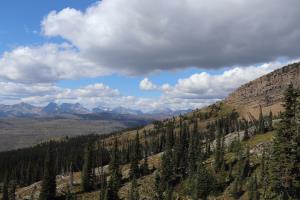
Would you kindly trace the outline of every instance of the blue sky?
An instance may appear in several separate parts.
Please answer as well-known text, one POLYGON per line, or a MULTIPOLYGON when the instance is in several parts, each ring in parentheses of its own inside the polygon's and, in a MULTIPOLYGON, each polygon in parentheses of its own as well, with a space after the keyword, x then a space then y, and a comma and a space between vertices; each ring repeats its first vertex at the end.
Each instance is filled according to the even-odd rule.
MULTIPOLYGON (((49 42, 53 42, 58 43, 64 41, 59 37, 49 37, 41 35, 41 27, 40 25, 42 20, 49 12, 54 10, 59 11, 67 7, 69 7, 84 11, 89 6, 95 2, 95 0, 65 0, 61 1, 45 0, 42 1, 38 0, 27 0, 25 1, 15 0, 9 1, 2 1, 0 9, 0 52, 8 51, 18 46, 34 45, 38 45, 49 42)), ((159 97, 162 93, 158 91, 143 91, 139 89, 139 83, 145 76, 132 76, 110 75, 96 78, 84 78, 73 80, 62 80, 56 83, 61 87, 76 88, 91 84, 94 84, 100 82, 110 86, 114 88, 118 88, 123 95, 131 95, 141 97, 159 97)), ((179 70, 175 70, 171 72, 162 72, 149 75, 149 77, 155 84, 162 84, 166 82, 174 85, 179 78, 186 78, 195 73, 203 71, 198 69, 192 68, 193 69, 179 70)), ((211 73, 219 73, 214 70, 211 73)))
POLYGON ((44 105, 51 101, 64 102, 79 102, 88 107, 101 106, 113 107, 120 106, 148 110, 160 108, 185 109, 201 107, 223 98, 240 85, 286 64, 298 60, 300 28, 297 21, 299 13, 295 2, 291 0, 284 2, 277 0, 280 8, 270 0, 262 2, 258 0, 253 5, 245 0, 239 4, 233 0, 207 2, 192 0, 187 3, 183 0, 161 2, 157 0, 143 2, 135 0, 105 0, 101 2, 90 0, 42 0, 2 0, 0 5, 0 86, 4 89, 0 93, 0 103, 11 104, 23 101, 38 105, 44 105), (255 10, 256 3, 268 11, 263 13, 255 10), (286 13, 284 22, 280 13, 286 13), (220 13, 217 17, 216 12, 220 13))

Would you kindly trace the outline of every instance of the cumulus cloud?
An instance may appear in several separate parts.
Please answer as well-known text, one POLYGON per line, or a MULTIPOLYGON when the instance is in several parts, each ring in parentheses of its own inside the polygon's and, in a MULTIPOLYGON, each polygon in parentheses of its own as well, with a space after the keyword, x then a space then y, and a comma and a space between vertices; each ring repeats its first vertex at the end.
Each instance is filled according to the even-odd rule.
POLYGON ((284 1, 276 0, 255 0, 251 1, 243 0, 215 0, 209 1, 187 0, 179 0, 175 2, 171 0, 161 1, 157 0, 147 1, 131 0, 127 1, 119 0, 104 0, 93 4, 84 11, 68 8, 58 11, 51 11, 41 22, 42 33, 48 37, 61 37, 67 42, 63 44, 45 44, 38 46, 22 46, 6 52, 0 58, 0 80, 33 83, 50 83, 58 80, 100 76, 116 73, 124 75, 145 75, 149 73, 164 70, 182 69, 187 67, 214 68, 229 67, 235 65, 247 65, 274 60, 280 57, 295 58, 300 50, 298 43, 300 39, 300 29, 298 8, 300 4, 299 0, 288 0, 284 1))
POLYGON ((274 62, 265 63, 260 65, 252 66, 242 66, 231 68, 219 74, 210 74, 206 72, 198 73, 194 74, 187 78, 183 79, 179 79, 176 84, 172 86, 168 84, 161 85, 155 88, 163 91, 163 95, 162 99, 178 99, 178 101, 185 100, 192 102, 199 107, 204 104, 211 103, 224 98, 240 86, 259 77, 287 64, 295 62, 300 60, 291 60, 283 63, 278 61, 274 62))
POLYGON ((131 0, 127 1, 119 0, 104 0, 91 6, 83 12, 72 8, 67 8, 57 12, 53 10, 42 22, 42 32, 48 36, 60 36, 68 41, 78 48, 82 56, 102 67, 112 69, 120 73, 133 74, 144 74, 154 71, 188 67, 213 68, 236 65, 245 65, 273 60, 282 56, 293 57, 298 56, 300 35, 299 13, 300 1, 296 0, 267 0, 263 1, 259 0, 224 0, 201 1, 195 0, 179 0, 175 2, 171 0, 162 1, 158 0, 147 1, 131 0))
POLYGON ((157 85, 156 85, 149 80, 148 78, 144 78, 140 83, 139 86, 141 90, 153 90, 157 89, 157 85))
POLYGON ((95 67, 94 63, 81 57, 76 49, 67 43, 61 44, 45 44, 41 46, 26 46, 18 47, 11 51, 4 52, 3 56, 0 59, 0 80, 24 83, 49 83, 65 79, 73 79, 83 77, 91 77, 108 73, 107 70, 95 67))
POLYGON ((122 106, 138 109, 152 109, 169 107, 174 109, 191 108, 201 107, 223 98, 240 85, 271 71, 284 64, 278 63, 269 63, 258 66, 255 64, 268 62, 283 57, 290 59, 298 57, 300 36, 299 9, 300 1, 296 0, 254 0, 250 1, 244 0, 200 0, 166 0, 162 1, 158 0, 145 1, 135 0, 103 0, 92 5, 84 11, 68 8, 58 11, 52 11, 41 22, 42 33, 48 37, 60 37, 66 42, 59 44, 44 44, 37 46, 21 46, 9 51, 4 52, 0 57, 0 102, 12 100, 18 100, 36 104, 42 104, 51 101, 80 102, 90 106, 101 104, 111 107, 122 106), (197 73, 183 79, 179 79, 175 85, 166 84, 156 85, 146 78, 141 81, 139 87, 143 90, 158 90, 162 92, 162 96, 158 99, 124 96, 117 90, 100 83, 75 89, 58 87, 56 83, 60 80, 77 79, 84 77, 94 77, 113 74, 132 75, 146 75, 150 73, 165 70, 183 69, 189 67, 204 68, 208 69, 227 68, 222 74, 197 73))

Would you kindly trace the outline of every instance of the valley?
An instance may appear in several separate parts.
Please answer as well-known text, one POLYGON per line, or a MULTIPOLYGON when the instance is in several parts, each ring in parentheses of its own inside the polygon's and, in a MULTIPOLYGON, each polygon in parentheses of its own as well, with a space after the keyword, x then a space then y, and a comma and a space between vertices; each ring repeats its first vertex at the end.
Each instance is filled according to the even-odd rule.
MULTIPOLYGON (((154 122, 145 126, 115 133, 83 137, 43 143, 39 146, 16 151, 0 153, 0 159, 10 155, 12 162, 8 164, 14 166, 13 162, 22 158, 22 152, 31 152, 33 157, 38 158, 38 163, 43 163, 44 155, 52 155, 58 162, 47 162, 44 167, 55 166, 52 173, 56 185, 56 194, 58 198, 67 199, 132 199, 130 195, 136 195, 134 199, 163 199, 169 196, 182 199, 193 199, 195 194, 197 198, 212 199, 245 199, 262 198, 275 199, 279 195, 271 183, 275 182, 274 174, 278 173, 276 166, 280 165, 284 168, 298 163, 298 161, 284 160, 277 160, 275 155, 284 144, 297 149, 297 135, 293 136, 288 140, 280 134, 294 134, 300 124, 291 123, 291 116, 300 117, 292 112, 291 108, 300 108, 300 95, 298 91, 298 76, 292 76, 285 81, 296 85, 284 84, 279 87, 273 87, 266 93, 257 89, 255 93, 247 91, 243 85, 224 100, 183 115, 154 122), (262 96, 273 94, 273 101, 263 104, 262 96), (50 148, 61 149, 65 156, 53 153, 50 148), (79 142, 80 146, 76 147, 70 144, 79 142), (68 151, 68 146, 74 149, 72 154, 68 151), (247 98, 242 98, 240 94, 247 93, 247 98)), ((22 178, 22 174, 28 171, 23 168, 17 167, 16 180, 19 185, 16 190, 16 199, 38 199, 42 194, 43 185, 35 180, 45 180, 42 173, 42 169, 31 168, 33 160, 29 161, 22 160, 25 165, 30 164, 28 169, 37 171, 27 179, 22 178)), ((300 66, 298 63, 273 72, 264 77, 287 77, 290 71, 299 70, 300 66)), ((85 122, 91 133, 103 128, 95 126, 92 130, 94 123, 85 122)), ((288 151, 281 153, 282 159, 298 151, 288 151)), ((49 121, 45 122, 41 121, 37 124, 52 125, 57 123, 49 121)), ((246 85, 259 83, 263 78, 259 78, 246 85)), ((294 196, 299 195, 292 190, 287 193, 294 196)), ((64 125, 65 132, 69 131, 70 127, 64 125)), ((9 122, 5 122, 3 126, 9 126, 9 122)), ((110 123, 102 122, 104 127, 110 123)), ((270 85, 271 79, 264 84, 270 85)), ((257 87, 264 91, 266 87, 257 87)), ((40 126, 37 130, 43 130, 40 126)), ((0 176, 6 174, 2 172, 0 176)), ((284 177, 280 178, 285 181, 284 177)))

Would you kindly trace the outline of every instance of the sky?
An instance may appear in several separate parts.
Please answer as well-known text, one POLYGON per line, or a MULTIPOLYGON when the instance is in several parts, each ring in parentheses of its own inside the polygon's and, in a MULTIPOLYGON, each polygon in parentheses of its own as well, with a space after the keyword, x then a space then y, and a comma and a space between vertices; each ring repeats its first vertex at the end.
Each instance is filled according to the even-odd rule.
POLYGON ((105 0, 101 1, 87 0, 62 0, 58 1, 48 0, 2 0, 0 6, 0 104, 11 104, 24 102, 43 107, 50 102, 80 103, 88 108, 101 107, 115 108, 119 106, 146 111, 169 108, 175 110, 200 108, 222 99, 241 85, 287 64, 299 61, 300 41, 299 7, 300 1, 296 0, 255 0, 251 1, 243 0, 149 0, 105 0))

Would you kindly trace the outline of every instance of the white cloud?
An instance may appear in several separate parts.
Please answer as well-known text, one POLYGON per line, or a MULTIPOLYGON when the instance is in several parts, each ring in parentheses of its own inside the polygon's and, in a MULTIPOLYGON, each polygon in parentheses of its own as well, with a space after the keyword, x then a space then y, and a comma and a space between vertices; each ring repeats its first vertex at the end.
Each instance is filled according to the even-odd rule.
POLYGON ((100 68, 96 68, 94 63, 82 58, 78 53, 76 49, 68 44, 64 43, 65 44, 45 44, 41 46, 32 46, 30 47, 26 46, 17 48, 10 52, 4 52, 3 56, 0 59, 0 79, 8 81, 26 83, 51 83, 58 80, 69 79, 73 79, 83 77, 92 77, 100 75, 104 75, 108 73, 107 70, 100 68))
POLYGON ((187 78, 183 79, 179 79, 176 84, 172 86, 168 84, 165 84, 161 86, 156 86, 156 89, 163 91, 162 101, 170 103, 169 101, 173 101, 177 107, 182 107, 186 106, 189 108, 201 107, 210 103, 223 99, 240 86, 259 77, 287 64, 299 61, 299 60, 291 60, 283 63, 278 61, 279 62, 272 62, 263 64, 256 66, 243 66, 231 68, 225 71, 220 74, 210 74, 206 72, 198 73, 194 74, 187 78))
POLYGON ((153 90, 157 89, 157 85, 153 84, 151 81, 150 82, 148 78, 144 78, 140 83, 139 86, 141 90, 153 90))
POLYGON ((53 11, 42 21, 42 32, 48 36, 59 36, 71 42, 80 52, 83 57, 97 64, 97 67, 111 69, 118 73, 133 74, 143 74, 160 70, 168 70, 193 66, 204 68, 217 68, 225 66, 246 65, 273 60, 282 56, 293 57, 298 56, 300 35, 299 13, 300 1, 296 0, 263 0, 213 0, 209 1, 189 0, 163 0, 153 0, 149 1, 131 0, 127 1, 121 0, 104 0, 90 6, 85 12, 70 8, 64 9, 58 12, 53 11))
POLYGON ((42 33, 49 38, 58 36, 69 42, 62 44, 45 44, 38 46, 22 46, 6 52, 0 58, 0 80, 27 83, 52 83, 59 80, 101 76, 115 73, 125 75, 146 74, 162 70, 182 69, 187 67, 210 68, 218 68, 226 66, 247 65, 273 60, 283 56, 295 58, 300 50, 298 43, 300 39, 300 24, 298 24, 300 1, 294 0, 262 0, 249 1, 245 0, 219 0, 205 1, 191 0, 163 1, 157 0, 147 1, 131 0, 127 1, 119 0, 104 0, 93 4, 84 11, 68 8, 58 11, 52 11, 41 22, 42 33))
POLYGON ((198 73, 194 74, 189 77, 183 79, 179 79, 175 85, 163 84, 162 86, 153 84, 147 77, 140 82, 140 88, 146 90, 157 90, 162 92, 162 96, 155 98, 147 98, 122 95, 119 90, 110 87, 101 83, 93 84, 74 89, 58 87, 55 83, 41 83, 37 84, 33 83, 0 82, 0 103, 16 103, 21 101, 37 105, 44 105, 52 101, 60 103, 66 102, 73 103, 80 103, 89 108, 95 107, 100 105, 106 107, 113 108, 121 106, 133 109, 139 109, 145 111, 168 108, 175 110, 181 109, 198 108, 205 106, 224 98, 238 87, 243 84, 270 72, 284 65, 298 60, 290 60, 292 61, 282 63, 280 62, 273 62, 262 64, 258 66, 248 66, 231 68, 220 74, 198 73))

